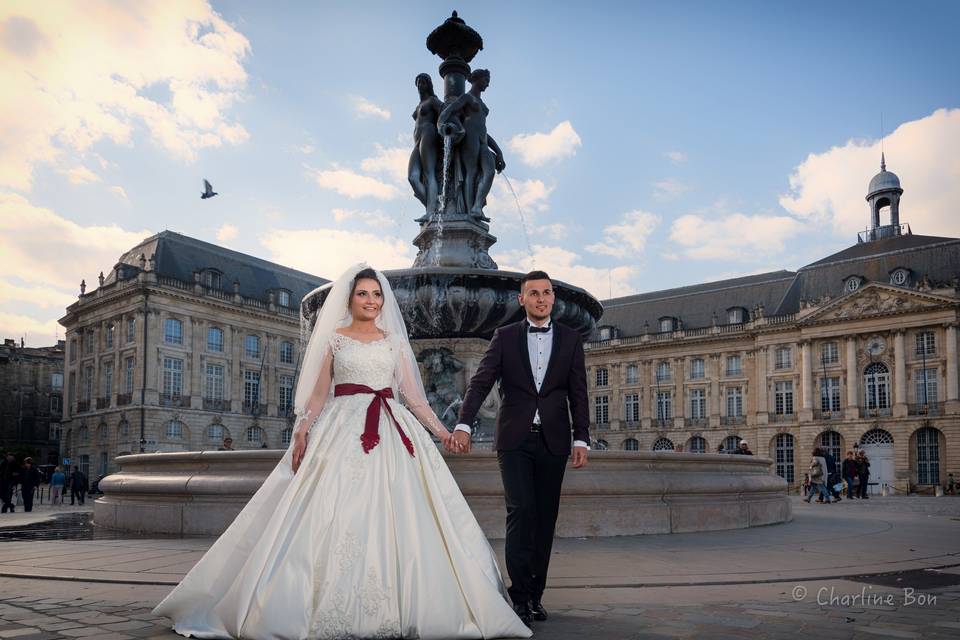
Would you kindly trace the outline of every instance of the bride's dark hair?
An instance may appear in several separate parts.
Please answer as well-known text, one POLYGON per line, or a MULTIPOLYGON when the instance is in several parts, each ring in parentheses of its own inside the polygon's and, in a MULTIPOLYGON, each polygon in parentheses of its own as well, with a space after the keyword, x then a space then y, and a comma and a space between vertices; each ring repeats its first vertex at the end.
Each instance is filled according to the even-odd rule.
POLYGON ((348 303, 349 306, 349 300, 352 299, 354 293, 355 293, 358 282, 363 279, 371 279, 377 282, 378 286, 382 289, 382 285, 376 272, 373 268, 368 267, 359 271, 354 277, 351 286, 351 293, 348 303))

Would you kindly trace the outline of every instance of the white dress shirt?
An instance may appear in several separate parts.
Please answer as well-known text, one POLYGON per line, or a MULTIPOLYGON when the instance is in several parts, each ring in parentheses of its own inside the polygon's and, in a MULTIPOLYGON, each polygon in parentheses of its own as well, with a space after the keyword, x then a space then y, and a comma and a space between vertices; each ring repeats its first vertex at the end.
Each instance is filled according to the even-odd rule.
MULTIPOLYGON (((553 338, 552 320, 548 318, 543 324, 536 323, 528 317, 527 321, 531 326, 548 328, 551 330, 544 332, 527 332, 527 344, 531 370, 534 376, 535 385, 538 393, 542 386, 552 352, 553 338)), ((465 424, 458 424, 454 429, 471 433, 471 428, 465 424)), ((589 449, 588 443, 576 439, 572 445, 589 449)), ((532 423, 539 425, 541 421, 538 409, 532 423)))

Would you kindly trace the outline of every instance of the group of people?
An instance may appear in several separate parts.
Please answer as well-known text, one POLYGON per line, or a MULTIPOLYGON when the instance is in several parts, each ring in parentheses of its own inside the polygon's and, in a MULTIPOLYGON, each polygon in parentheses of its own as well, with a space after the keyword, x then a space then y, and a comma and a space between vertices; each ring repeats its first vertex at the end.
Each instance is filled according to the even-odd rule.
POLYGON ((847 498, 868 499, 867 491, 870 473, 870 461, 863 450, 858 450, 855 456, 853 451, 848 451, 845 458, 839 468, 836 460, 824 447, 814 447, 809 467, 809 473, 805 474, 803 486, 805 502, 810 503, 816 494, 818 503, 841 502, 841 493, 845 484, 847 498))
POLYGON ((740 440, 738 446, 728 451, 727 451, 722 443, 717 447, 717 453, 724 454, 749 455, 754 455, 752 451, 749 448, 748 442, 745 440, 740 440))
MULTIPOLYGON (((15 512, 14 494, 16 486, 20 485, 20 497, 25 512, 32 512, 36 489, 46 482, 43 472, 35 465, 32 457, 24 457, 22 464, 17 461, 15 454, 8 451, 0 462, 0 500, 2 500, 2 509, 0 513, 15 512)), ((77 466, 73 466, 73 471, 68 478, 61 467, 57 466, 51 476, 49 483, 50 505, 62 504, 65 491, 68 486, 71 493, 71 506, 77 502, 83 506, 88 486, 87 476, 81 472, 77 466)))

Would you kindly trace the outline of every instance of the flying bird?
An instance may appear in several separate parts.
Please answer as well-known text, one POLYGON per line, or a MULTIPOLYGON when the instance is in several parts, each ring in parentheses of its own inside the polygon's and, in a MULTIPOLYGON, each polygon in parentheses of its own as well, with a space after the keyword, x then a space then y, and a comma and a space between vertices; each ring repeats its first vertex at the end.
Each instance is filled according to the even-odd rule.
POLYGON ((207 199, 212 197, 218 195, 218 193, 212 190, 212 185, 204 178, 204 191, 201 195, 201 199, 207 199))

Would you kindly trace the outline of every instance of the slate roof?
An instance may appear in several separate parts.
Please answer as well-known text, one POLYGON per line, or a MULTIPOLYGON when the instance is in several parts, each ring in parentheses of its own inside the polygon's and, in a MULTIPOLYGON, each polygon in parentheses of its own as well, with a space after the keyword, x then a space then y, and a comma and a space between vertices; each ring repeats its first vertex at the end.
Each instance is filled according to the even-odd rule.
MULTIPOLYGON (((294 269, 168 230, 165 230, 146 239, 123 254, 117 261, 139 270, 139 256, 142 252, 145 257, 155 256, 154 268, 157 274, 178 279, 187 282, 194 282, 194 270, 215 269, 222 273, 222 286, 225 291, 232 293, 234 280, 239 280, 241 295, 267 302, 269 289, 286 289, 291 291, 294 305, 298 305, 303 296, 328 280, 294 269)), ((116 270, 111 270, 105 277, 105 285, 116 281, 116 270)))

